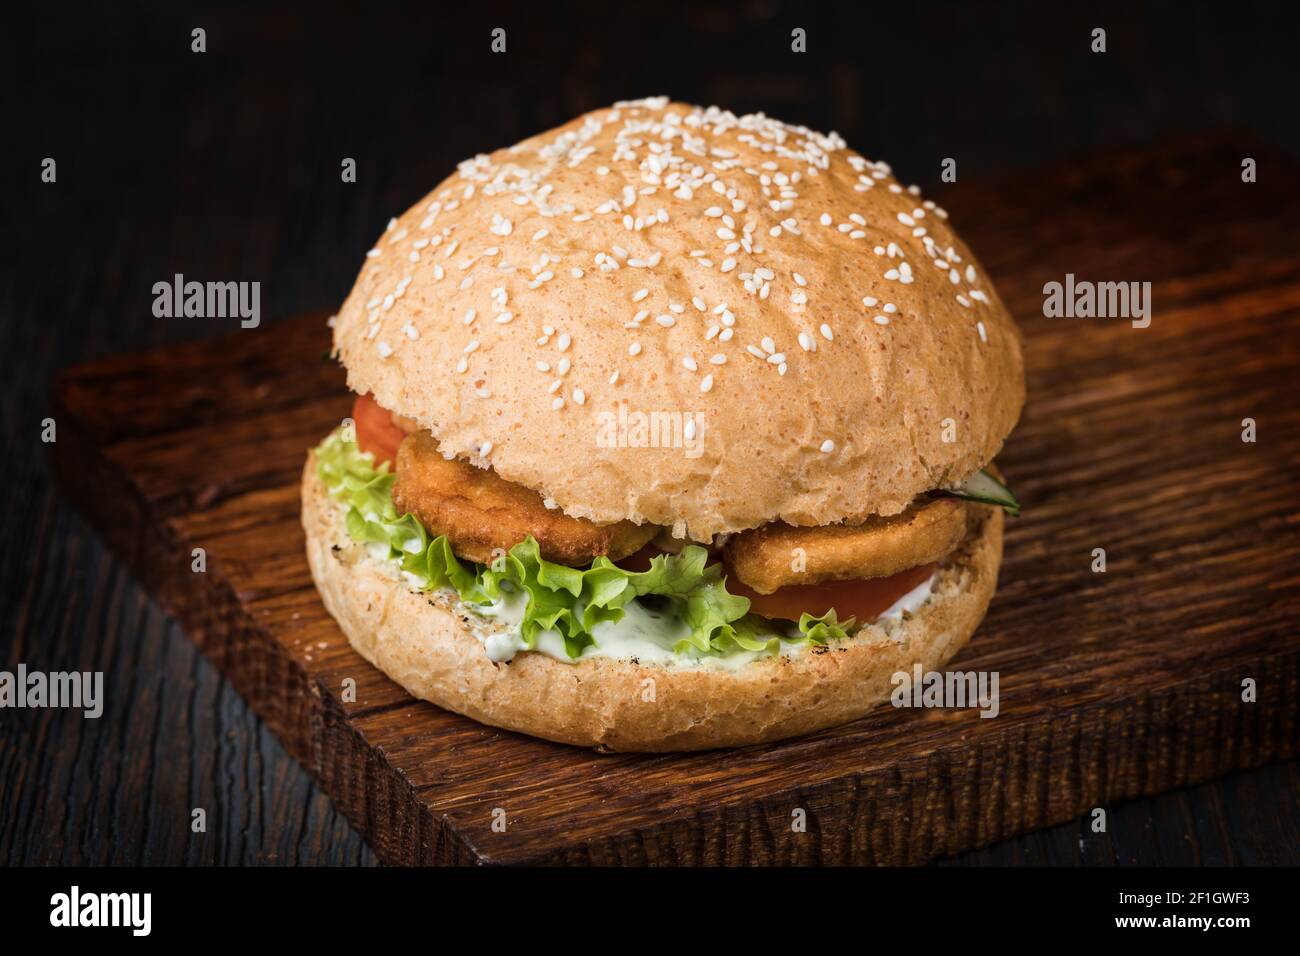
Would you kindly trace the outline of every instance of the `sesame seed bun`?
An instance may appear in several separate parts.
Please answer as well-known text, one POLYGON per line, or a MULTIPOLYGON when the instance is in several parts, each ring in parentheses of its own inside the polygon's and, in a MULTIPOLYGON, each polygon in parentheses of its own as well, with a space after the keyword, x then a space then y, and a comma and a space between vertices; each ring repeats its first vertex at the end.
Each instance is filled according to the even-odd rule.
POLYGON ((890 696, 892 675, 919 663, 926 672, 941 667, 966 643, 982 618, 995 588, 1001 553, 1003 516, 1000 509, 980 508, 964 541, 944 561, 928 602, 900 621, 869 624, 852 636, 793 657, 772 657, 726 671, 600 658, 568 663, 537 653, 521 653, 509 664, 491 662, 448 594, 414 592, 388 563, 375 560, 347 535, 343 506, 331 499, 318 476, 314 454, 309 456, 302 480, 303 522, 310 568, 325 605, 357 651, 415 696, 488 724, 570 744, 613 750, 662 752, 745 745, 798 735, 855 719, 890 696))
MULTIPOLYGON (((960 482, 993 459, 1018 418, 1025 394, 1018 331, 983 270, 936 206, 845 146, 840 138, 768 119, 650 99, 599 110, 509 148, 469 161, 388 228, 368 257, 335 323, 335 343, 353 389, 431 430, 444 453, 472 461, 543 495, 568 514, 606 524, 624 520, 670 526, 676 536, 702 540, 779 520, 801 527, 900 513, 921 493, 960 482), (657 437, 635 431, 639 417, 656 415, 672 430, 657 437)), ((625 738, 578 721, 572 736, 623 747, 625 738)), ((541 661, 509 669, 513 675, 549 668, 541 661)), ((491 664, 465 661, 466 680, 491 664)), ((675 740, 696 740, 683 728, 675 740)))

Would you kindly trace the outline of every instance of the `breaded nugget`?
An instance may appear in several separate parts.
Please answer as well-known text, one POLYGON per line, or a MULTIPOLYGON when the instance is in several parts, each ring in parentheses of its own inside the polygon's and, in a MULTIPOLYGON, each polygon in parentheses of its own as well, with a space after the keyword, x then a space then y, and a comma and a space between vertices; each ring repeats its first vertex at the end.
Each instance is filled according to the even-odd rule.
POLYGON ((587 564, 598 554, 616 560, 637 551, 659 531, 657 526, 624 521, 610 525, 598 525, 588 520, 568 516, 558 509, 548 509, 536 492, 503 479, 494 472, 458 459, 444 459, 434 438, 428 431, 414 432, 401 442, 397 455, 393 499, 399 511, 410 511, 432 535, 446 534, 457 556, 481 563, 490 563, 496 551, 509 549, 531 535, 537 540, 543 558, 574 567, 587 564))
POLYGON ((952 551, 965 537, 967 526, 967 503, 951 498, 932 498, 916 504, 897 516, 874 518, 855 526, 794 527, 778 521, 731 537, 724 548, 727 562, 741 581, 760 594, 770 594, 785 585, 809 585, 829 581, 882 577, 935 561, 952 551))

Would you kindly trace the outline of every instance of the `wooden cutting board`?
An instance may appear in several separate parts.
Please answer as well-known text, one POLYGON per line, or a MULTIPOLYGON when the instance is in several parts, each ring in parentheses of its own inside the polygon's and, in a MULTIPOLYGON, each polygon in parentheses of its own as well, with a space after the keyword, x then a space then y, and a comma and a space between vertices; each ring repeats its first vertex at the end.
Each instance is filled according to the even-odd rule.
POLYGON ((659 756, 599 754, 492 729, 411 698, 353 652, 318 600, 304 559, 297 487, 303 456, 351 407, 341 370, 327 359, 325 316, 309 316, 203 341, 74 367, 57 381, 55 465, 63 489, 389 863, 916 863, 1082 815, 1094 808, 1297 754, 1300 572, 1300 261, 1298 167, 1255 146, 1222 139, 1109 156, 1048 172, 950 188, 940 197, 1023 326, 1030 393, 1023 419, 999 460, 1025 506, 1024 518, 1009 522, 1001 587, 981 630, 950 667, 1000 672, 1001 714, 981 720, 974 710, 880 710, 855 724, 784 743, 725 752, 659 756), (1151 327, 1136 330, 1126 319, 1044 318, 1042 286, 1071 272, 1080 279, 1152 282, 1151 327), (1259 183, 1241 182, 1242 157, 1258 159, 1259 183), (1257 421, 1258 441, 1242 442, 1242 419, 1257 421), (206 549, 207 572, 192 571, 192 548, 206 549), (1093 573, 1093 548, 1106 549, 1107 572, 1093 573), (340 699, 346 678, 357 681, 356 703, 340 699), (795 809, 806 811, 806 832, 792 830, 795 809), (1256 700, 1242 701, 1244 679, 1255 681, 1256 700))

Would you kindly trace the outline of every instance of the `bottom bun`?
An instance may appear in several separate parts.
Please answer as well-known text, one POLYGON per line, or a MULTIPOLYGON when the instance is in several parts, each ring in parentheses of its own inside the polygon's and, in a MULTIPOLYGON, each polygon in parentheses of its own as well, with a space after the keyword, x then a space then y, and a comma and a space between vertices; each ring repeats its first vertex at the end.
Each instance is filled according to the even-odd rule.
POLYGON ((1001 558, 1003 516, 1000 509, 982 507, 964 542, 942 563, 929 601, 900 620, 867 625, 852 637, 803 650, 796 656, 774 656, 731 669, 645 664, 602 657, 570 664, 536 652, 522 652, 510 663, 492 663, 481 641, 465 625, 453 594, 414 592, 389 563, 374 558, 346 534, 344 507, 329 496, 318 476, 314 453, 308 459, 302 483, 302 515, 309 565, 324 604, 355 649, 414 696, 488 724, 560 742, 617 751, 684 751, 753 744, 804 734, 858 718, 891 696, 895 672, 941 668, 969 639, 984 615, 995 588, 1001 558))

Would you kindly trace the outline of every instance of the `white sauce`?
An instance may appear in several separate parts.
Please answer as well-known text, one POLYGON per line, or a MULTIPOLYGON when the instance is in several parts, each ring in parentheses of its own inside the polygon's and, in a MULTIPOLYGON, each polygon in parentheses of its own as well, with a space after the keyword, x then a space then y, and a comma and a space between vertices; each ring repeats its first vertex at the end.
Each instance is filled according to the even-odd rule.
MULTIPOLYGON (((707 669, 735 670, 770 655, 761 651, 740 651, 725 655, 704 655, 694 651, 678 654, 673 648, 676 643, 689 635, 689 627, 676 615, 651 609, 634 599, 624 609, 624 616, 619 622, 599 622, 593 629, 594 644, 583 649, 579 659, 600 658, 635 660, 640 663, 707 669)), ((475 629, 489 659, 495 662, 509 662, 521 651, 528 651, 518 628, 527 602, 524 593, 513 593, 490 605, 459 604, 460 609, 505 627, 499 630, 475 629)), ((877 621, 898 621, 907 613, 914 613, 930 599, 935 578, 933 574, 880 615, 877 621)), ((562 635, 556 631, 545 631, 539 634, 532 652, 541 653, 565 662, 573 662, 566 652, 562 635)), ((779 654, 795 658, 806 650, 807 645, 786 640, 787 635, 773 629, 772 636, 780 639, 779 654)))

